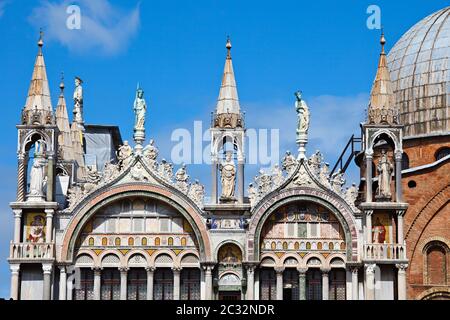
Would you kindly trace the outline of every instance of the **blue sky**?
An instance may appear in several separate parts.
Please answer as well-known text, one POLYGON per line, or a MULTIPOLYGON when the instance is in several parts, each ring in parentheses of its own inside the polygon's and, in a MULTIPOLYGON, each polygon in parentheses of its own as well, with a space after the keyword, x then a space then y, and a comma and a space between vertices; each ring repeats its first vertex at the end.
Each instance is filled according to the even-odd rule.
MULTIPOLYGON (((122 138, 131 140, 133 121, 132 104, 137 81, 143 86, 149 109, 146 126, 148 136, 154 137, 163 157, 170 158, 170 151, 175 143, 170 141, 171 132, 178 127, 193 130, 194 120, 203 121, 203 130, 207 129, 219 89, 225 56, 226 35, 230 35, 233 46, 232 53, 241 106, 246 113, 247 128, 280 128, 280 155, 287 149, 295 150, 295 117, 293 92, 300 88, 311 109, 312 115, 308 153, 321 148, 327 161, 333 165, 351 133, 359 133, 359 122, 363 120, 367 99, 375 73, 379 51, 379 30, 369 30, 366 25, 368 5, 375 4, 381 8, 381 22, 384 26, 388 49, 414 24, 427 15, 448 5, 448 1, 361 1, 238 1, 234 0, 160 1, 153 0, 129 1, 86 0, 80 1, 34 1, 0 0, 0 24, 2 47, 0 54, 2 68, 0 92, 1 100, 2 155, 0 164, 0 297, 9 297, 9 269, 6 260, 12 235, 12 213, 7 204, 15 199, 16 177, 16 126, 25 101, 37 48, 36 43, 40 26, 44 31, 44 53, 54 108, 57 101, 60 73, 64 70, 69 114, 72 108, 73 77, 79 75, 84 81, 86 123, 120 125, 122 138), (68 30, 65 25, 67 15, 64 10, 71 4, 79 5, 81 12, 81 30, 68 30)), ((205 165, 189 165, 189 174, 209 186, 209 168, 205 165)), ((249 166, 246 178, 247 182, 255 175, 256 166, 249 166)), ((354 170, 350 178, 357 178, 354 170)))

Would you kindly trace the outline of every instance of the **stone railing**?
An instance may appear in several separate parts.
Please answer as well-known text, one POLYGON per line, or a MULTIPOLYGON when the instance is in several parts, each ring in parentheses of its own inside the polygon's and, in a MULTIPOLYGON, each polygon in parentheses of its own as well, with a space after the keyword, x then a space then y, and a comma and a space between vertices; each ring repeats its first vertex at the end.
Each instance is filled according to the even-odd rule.
POLYGON ((10 247, 10 259, 54 259, 54 243, 15 243, 11 242, 10 247))
POLYGON ((389 244, 386 243, 382 244, 364 244, 364 259, 369 260, 406 260, 406 246, 401 244, 389 244))

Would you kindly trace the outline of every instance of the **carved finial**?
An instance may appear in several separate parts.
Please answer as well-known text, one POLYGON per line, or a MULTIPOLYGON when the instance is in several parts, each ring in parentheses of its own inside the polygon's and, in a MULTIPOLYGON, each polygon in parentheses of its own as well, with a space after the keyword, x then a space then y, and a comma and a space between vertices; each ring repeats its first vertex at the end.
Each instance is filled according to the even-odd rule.
POLYGON ((231 58, 231 47, 232 49, 231 41, 229 36, 227 36, 227 38, 226 47, 228 52, 227 53, 227 57, 230 58, 231 58))
POLYGON ((384 54, 385 53, 384 46, 386 42, 386 40, 384 36, 384 30, 382 26, 381 32, 380 43, 382 47, 382 52, 380 53, 384 54))
POLYGON ((64 72, 61 72, 61 79, 59 87, 60 87, 61 93, 63 93, 65 87, 64 80, 64 72))

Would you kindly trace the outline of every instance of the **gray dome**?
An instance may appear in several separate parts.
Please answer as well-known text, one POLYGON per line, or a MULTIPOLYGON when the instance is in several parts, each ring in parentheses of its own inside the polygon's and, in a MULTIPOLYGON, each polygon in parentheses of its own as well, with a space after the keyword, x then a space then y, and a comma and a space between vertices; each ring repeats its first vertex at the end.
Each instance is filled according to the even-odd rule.
POLYGON ((388 64, 394 92, 399 106, 401 123, 405 125, 405 137, 420 136, 450 132, 450 74, 449 67, 450 45, 450 6, 428 16, 416 24, 406 32, 394 46, 388 54, 388 64))

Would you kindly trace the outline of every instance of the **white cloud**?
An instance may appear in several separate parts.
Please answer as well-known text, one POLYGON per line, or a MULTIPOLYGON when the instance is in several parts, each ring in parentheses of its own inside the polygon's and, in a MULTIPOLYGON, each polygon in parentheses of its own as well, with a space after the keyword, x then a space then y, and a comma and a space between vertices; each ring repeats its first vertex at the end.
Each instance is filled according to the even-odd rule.
POLYGON ((137 32, 140 22, 140 11, 139 4, 135 7, 127 11, 113 5, 108 0, 79 0, 75 4, 80 7, 80 19, 81 23, 79 29, 69 29, 66 22, 72 13, 67 13, 67 8, 74 3, 66 0, 57 2, 53 1, 44 0, 38 7, 34 8, 29 19, 30 23, 37 27, 44 27, 47 40, 55 40, 59 42, 70 50, 77 53, 98 53, 106 55, 114 55, 126 49, 130 40, 137 32))

